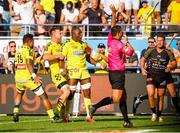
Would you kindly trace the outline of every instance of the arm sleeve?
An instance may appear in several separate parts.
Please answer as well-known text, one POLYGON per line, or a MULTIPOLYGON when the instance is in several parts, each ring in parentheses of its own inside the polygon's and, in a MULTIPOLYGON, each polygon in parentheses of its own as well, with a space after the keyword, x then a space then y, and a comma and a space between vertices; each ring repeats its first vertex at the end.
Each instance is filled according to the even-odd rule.
POLYGON ((173 53, 169 50, 167 50, 168 55, 170 60, 170 62, 177 60, 176 59, 173 53))
POLYGON ((152 51, 152 49, 147 49, 144 54, 143 57, 146 59, 149 57, 152 51))

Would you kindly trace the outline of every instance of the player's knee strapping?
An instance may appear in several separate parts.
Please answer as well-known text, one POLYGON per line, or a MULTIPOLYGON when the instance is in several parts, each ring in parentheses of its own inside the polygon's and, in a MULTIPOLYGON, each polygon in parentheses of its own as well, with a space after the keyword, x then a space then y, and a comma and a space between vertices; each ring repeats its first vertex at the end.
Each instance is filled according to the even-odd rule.
POLYGON ((44 88, 43 90, 42 86, 39 87, 32 91, 38 96, 44 96, 46 96, 42 94, 44 94, 44 88))
POLYGON ((23 90, 19 90, 21 89, 16 88, 17 92, 23 95, 25 91, 23 90))
POLYGON ((82 85, 81 84, 81 88, 84 90, 92 88, 91 87, 91 83, 87 83, 82 85))
MULTIPOLYGON (((69 86, 71 91, 76 91, 76 87, 77 89, 76 85, 72 85, 74 86, 69 86)), ((72 94, 71 92, 69 96, 68 95, 68 100, 72 100, 74 96, 73 92, 72 94)))

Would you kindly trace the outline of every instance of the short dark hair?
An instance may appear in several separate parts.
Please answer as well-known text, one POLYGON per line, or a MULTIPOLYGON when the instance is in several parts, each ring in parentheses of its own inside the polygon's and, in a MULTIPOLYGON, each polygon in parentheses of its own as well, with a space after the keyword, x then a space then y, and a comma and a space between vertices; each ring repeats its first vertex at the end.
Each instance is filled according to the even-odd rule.
POLYGON ((56 30, 60 30, 61 32, 62 28, 58 26, 53 26, 50 30, 50 35, 52 35, 52 32, 56 30))
POLYGON ((165 41, 165 35, 161 33, 160 32, 157 36, 157 38, 160 37, 164 39, 165 41))
POLYGON ((150 40, 148 39, 153 39, 155 42, 155 38, 152 36, 151 36, 147 39, 150 40))
POLYGON ((73 26, 71 31, 72 35, 74 32, 75 34, 80 32, 81 31, 79 26, 73 26))
POLYGON ((16 45, 15 41, 11 41, 7 44, 9 44, 9 47, 11 43, 15 43, 16 45))
POLYGON ((23 38, 23 44, 27 43, 29 40, 33 40, 33 35, 28 33, 24 35, 23 38))
POLYGON ((112 36, 116 36, 117 33, 121 32, 121 26, 116 26, 118 25, 115 26, 111 28, 111 32, 112 36))

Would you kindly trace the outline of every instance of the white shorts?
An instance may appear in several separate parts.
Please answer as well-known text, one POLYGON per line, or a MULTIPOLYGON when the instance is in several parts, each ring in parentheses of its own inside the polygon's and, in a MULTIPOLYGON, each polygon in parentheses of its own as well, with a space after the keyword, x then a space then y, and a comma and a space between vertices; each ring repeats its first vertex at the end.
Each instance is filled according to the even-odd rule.
POLYGON ((148 0, 148 5, 152 7, 154 7, 157 3, 159 1, 159 3, 156 7, 155 10, 156 12, 160 12, 161 10, 161 0, 152 0, 148 0))
POLYGON ((130 9, 138 10, 139 8, 140 0, 125 0, 125 10, 132 10, 130 9))

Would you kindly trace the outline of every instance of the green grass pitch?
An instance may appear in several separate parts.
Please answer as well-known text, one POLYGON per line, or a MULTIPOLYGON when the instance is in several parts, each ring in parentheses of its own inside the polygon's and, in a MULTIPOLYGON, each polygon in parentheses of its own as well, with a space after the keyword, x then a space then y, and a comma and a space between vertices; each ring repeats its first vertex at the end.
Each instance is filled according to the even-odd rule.
POLYGON ((121 116, 111 116, 107 115, 109 116, 95 116, 95 120, 97 120, 93 123, 87 123, 85 120, 85 116, 81 116, 77 118, 70 118, 71 122, 67 123, 51 123, 48 118, 48 116, 20 116, 20 122, 15 124, 12 120, 12 116, 1 116, 0 119, 0 132, 180 132, 180 119, 177 119, 176 116, 164 116, 164 122, 161 123, 157 122, 151 122, 150 120, 150 116, 131 116, 130 118, 134 125, 134 128, 127 129, 123 128, 122 123, 123 125, 123 120, 121 116))

